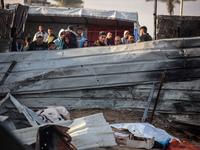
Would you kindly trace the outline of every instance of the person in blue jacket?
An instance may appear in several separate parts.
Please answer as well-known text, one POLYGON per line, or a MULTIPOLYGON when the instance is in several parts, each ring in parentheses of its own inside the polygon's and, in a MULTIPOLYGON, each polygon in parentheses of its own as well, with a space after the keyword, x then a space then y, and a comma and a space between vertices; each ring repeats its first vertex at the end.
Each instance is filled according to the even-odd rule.
POLYGON ((85 47, 89 47, 89 40, 85 38, 84 37, 81 41, 80 47, 82 48, 85 47))
POLYGON ((63 39, 66 33, 67 32, 63 29, 62 28, 59 32, 58 37, 55 41, 54 39, 55 46, 56 44, 56 49, 58 50, 62 50, 63 48, 64 43, 63 39))

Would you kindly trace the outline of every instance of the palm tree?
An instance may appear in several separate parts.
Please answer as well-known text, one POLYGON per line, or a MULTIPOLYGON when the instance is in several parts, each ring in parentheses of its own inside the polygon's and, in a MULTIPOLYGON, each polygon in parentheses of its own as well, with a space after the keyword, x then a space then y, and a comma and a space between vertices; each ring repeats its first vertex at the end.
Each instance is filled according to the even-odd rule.
MULTIPOLYGON (((167 3, 167 9, 170 16, 173 14, 173 11, 176 3, 178 3, 179 5, 180 1, 181 0, 159 0, 159 1, 167 3)), ((183 0, 186 1, 197 1, 195 0, 183 0)), ((151 1, 155 1, 153 0, 146 0, 147 2, 151 1)))
POLYGON ((82 7, 83 1, 81 0, 56 0, 54 1, 58 2, 59 7, 77 7, 75 8, 79 7, 78 8, 82 7))

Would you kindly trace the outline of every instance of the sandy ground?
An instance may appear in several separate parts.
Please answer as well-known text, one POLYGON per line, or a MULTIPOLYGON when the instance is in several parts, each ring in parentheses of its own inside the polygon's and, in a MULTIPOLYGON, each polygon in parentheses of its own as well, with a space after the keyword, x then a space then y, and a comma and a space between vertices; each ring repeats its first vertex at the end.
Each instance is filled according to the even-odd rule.
MULTIPOLYGON (((103 113, 106 120, 109 124, 122 123, 137 123, 141 122, 142 116, 143 116, 143 112, 135 111, 124 111, 110 110, 92 109, 89 109, 85 110, 71 110, 70 113, 71 119, 73 119, 90 115, 98 113, 103 113)), ((156 126, 155 127, 163 129, 171 135, 181 140, 181 141, 185 140, 190 143, 196 145, 200 145, 200 132, 196 135, 189 132, 189 131, 195 127, 193 127, 186 125, 180 124, 173 122, 169 122, 168 115, 164 114, 158 114, 156 113, 153 120, 152 125, 156 126)), ((126 150, 137 150, 118 146, 114 146, 116 147, 106 148, 112 150, 117 150, 121 149, 126 150)), ((149 112, 146 122, 149 122, 151 115, 149 112)), ((198 126, 198 129, 195 128, 196 131, 194 132, 198 132, 200 128, 198 126)))

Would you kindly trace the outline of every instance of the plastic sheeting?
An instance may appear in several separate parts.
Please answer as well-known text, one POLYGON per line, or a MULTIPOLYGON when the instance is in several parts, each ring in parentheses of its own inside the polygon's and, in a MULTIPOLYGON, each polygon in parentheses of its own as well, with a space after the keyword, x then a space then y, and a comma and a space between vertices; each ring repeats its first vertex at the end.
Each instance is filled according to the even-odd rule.
POLYGON ((147 123, 124 123, 120 124, 116 124, 110 125, 113 127, 121 130, 124 129, 128 129, 130 133, 131 131, 131 133, 135 135, 133 136, 141 137, 150 138, 155 137, 155 140, 158 141, 166 141, 168 138, 173 139, 174 137, 170 135, 164 130, 156 128, 152 125, 147 123))
POLYGON ((18 30, 18 37, 21 37, 22 38, 24 30, 25 30, 25 25, 28 14, 28 10, 29 8, 28 6, 24 6, 20 4, 16 4, 16 6, 14 5, 15 6, 10 5, 12 6, 9 5, 9 9, 11 9, 15 10, 14 19, 12 27, 16 27, 18 30))
POLYGON ((30 7, 28 13, 28 15, 34 16, 35 15, 53 16, 66 17, 85 17, 90 18, 107 19, 118 20, 122 21, 133 22, 138 22, 138 13, 136 12, 130 12, 114 11, 116 10, 110 11, 100 10, 92 9, 76 8, 54 7, 46 7, 43 6, 39 7, 30 7))

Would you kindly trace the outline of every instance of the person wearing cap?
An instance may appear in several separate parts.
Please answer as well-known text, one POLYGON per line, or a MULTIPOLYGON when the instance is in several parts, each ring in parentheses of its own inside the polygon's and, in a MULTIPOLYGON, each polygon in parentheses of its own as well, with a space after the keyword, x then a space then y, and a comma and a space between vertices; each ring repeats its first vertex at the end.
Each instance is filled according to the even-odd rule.
POLYGON ((73 31, 73 26, 71 25, 69 25, 66 30, 66 33, 69 33, 71 37, 71 42, 77 45, 77 36, 78 36, 76 32, 73 31))
POLYGON ((48 48, 47 42, 46 44, 43 40, 45 38, 43 36, 45 35, 41 32, 37 32, 36 35, 36 41, 34 41, 31 43, 30 43, 29 47, 29 51, 37 50, 38 51, 43 50, 47 50, 48 48))
POLYGON ((127 30, 125 31, 124 32, 124 36, 125 37, 121 38, 122 43, 127 44, 129 43, 128 40, 129 31, 127 30))
POLYGON ((58 50, 62 50, 63 48, 64 43, 63 39, 66 33, 65 29, 61 29, 59 32, 58 37, 55 41, 54 39, 54 43, 56 44, 56 49, 58 50))
POLYGON ((142 26, 140 29, 140 35, 141 33, 140 39, 136 42, 138 43, 139 42, 152 41, 152 37, 147 33, 147 27, 146 26, 142 26))
POLYGON ((95 41, 93 46, 107 46, 106 41, 106 32, 105 31, 101 31, 100 33, 99 31, 99 40, 95 41))
POLYGON ((78 27, 77 30, 77 34, 78 34, 76 38, 77 38, 77 45, 79 48, 81 44, 81 40, 85 37, 82 36, 83 32, 83 28, 82 27, 78 27))
POLYGON ((37 37, 36 36, 38 32, 42 32, 43 36, 43 41, 46 42, 49 36, 44 30, 44 28, 41 24, 39 27, 39 31, 34 35, 33 41, 36 41, 37 37))

